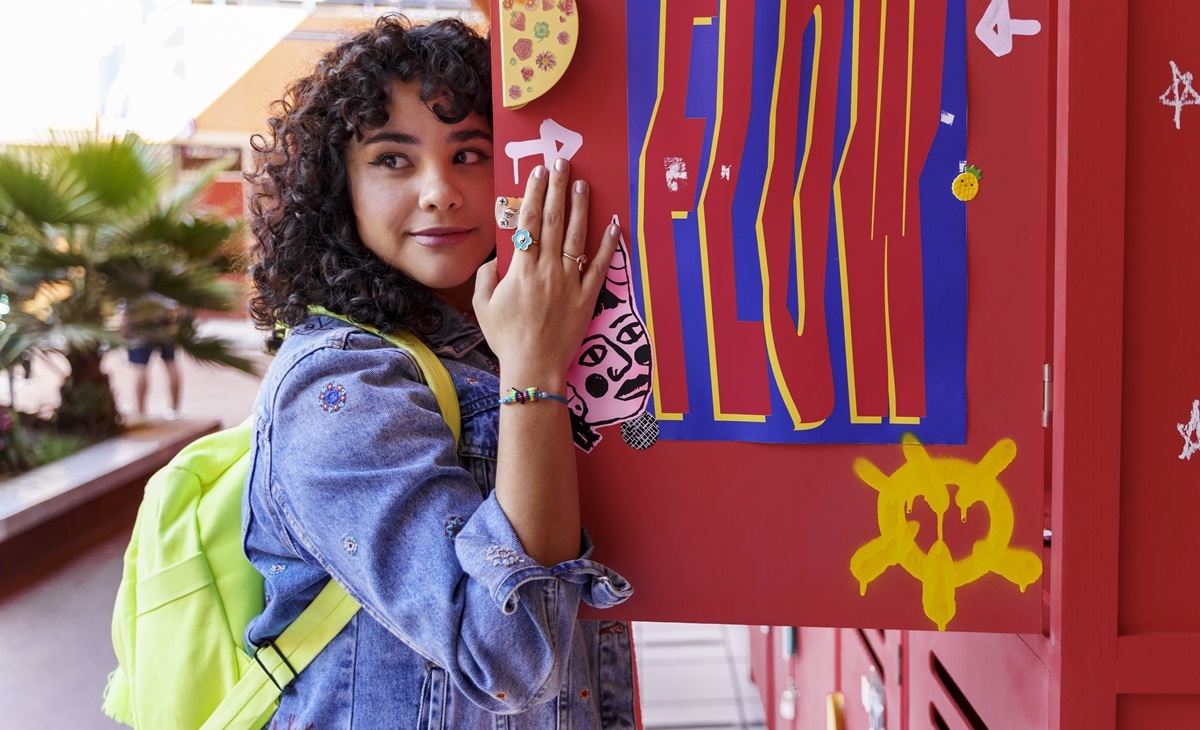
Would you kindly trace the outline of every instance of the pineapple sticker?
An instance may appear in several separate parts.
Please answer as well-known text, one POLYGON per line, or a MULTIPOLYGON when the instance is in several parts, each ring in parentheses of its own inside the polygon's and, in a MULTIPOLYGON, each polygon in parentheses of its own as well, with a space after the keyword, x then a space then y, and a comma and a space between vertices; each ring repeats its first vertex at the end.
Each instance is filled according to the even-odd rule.
POLYGON ((973 200, 978 193, 981 176, 981 171, 973 165, 965 168, 954 180, 952 184, 952 191, 955 197, 960 200, 965 202, 973 200))

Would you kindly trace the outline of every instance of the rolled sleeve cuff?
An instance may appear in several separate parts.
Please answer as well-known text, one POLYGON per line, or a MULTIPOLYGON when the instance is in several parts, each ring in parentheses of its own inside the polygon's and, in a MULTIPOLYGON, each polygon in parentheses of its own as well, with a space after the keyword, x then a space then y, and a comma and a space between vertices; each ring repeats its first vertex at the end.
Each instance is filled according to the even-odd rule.
POLYGON ((483 585, 502 612, 507 615, 515 612, 519 603, 519 588, 534 581, 556 580, 575 589, 589 606, 605 608, 619 604, 632 595, 632 587, 621 575, 590 559, 593 549, 592 541, 585 531, 581 532, 581 557, 547 568, 528 556, 493 493, 478 508, 455 538, 455 550, 460 564, 469 577, 483 585))

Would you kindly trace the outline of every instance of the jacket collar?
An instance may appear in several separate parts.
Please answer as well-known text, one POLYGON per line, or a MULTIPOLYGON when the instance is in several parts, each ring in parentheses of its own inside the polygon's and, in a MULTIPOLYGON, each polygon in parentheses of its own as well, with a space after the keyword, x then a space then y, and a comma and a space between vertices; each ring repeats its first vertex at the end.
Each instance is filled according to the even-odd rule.
POLYGON ((484 337, 480 328, 448 304, 436 297, 431 297, 430 306, 415 318, 413 329, 430 347, 437 354, 458 359, 484 345, 484 337))

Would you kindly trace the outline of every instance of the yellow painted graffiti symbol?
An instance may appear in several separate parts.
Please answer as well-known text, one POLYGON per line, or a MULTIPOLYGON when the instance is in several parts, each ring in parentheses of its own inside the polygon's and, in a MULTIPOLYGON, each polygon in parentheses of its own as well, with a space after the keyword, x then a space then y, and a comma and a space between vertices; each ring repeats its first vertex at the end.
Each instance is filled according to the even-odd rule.
POLYGON ((1010 547, 1014 523, 1012 503, 997 477, 1016 457, 1016 444, 1010 439, 999 440, 977 464, 954 457, 932 458, 914 436, 906 434, 902 440, 906 463, 887 476, 865 458, 856 459, 853 468, 858 477, 879 493, 877 511, 880 536, 857 550, 850 560, 850 570, 859 581, 861 594, 865 595, 868 584, 894 565, 899 565, 923 584, 923 609, 940 630, 944 630, 956 612, 955 590, 990 573, 997 573, 1018 586, 1022 592, 1042 575, 1042 561, 1035 552, 1010 547), (950 484, 959 486, 954 499, 965 524, 968 507, 981 502, 988 510, 991 525, 986 536, 975 542, 970 554, 956 561, 944 541, 943 521, 950 504, 950 484), (917 497, 923 497, 937 517, 937 538, 927 553, 921 550, 915 540, 920 524, 907 518, 917 497))

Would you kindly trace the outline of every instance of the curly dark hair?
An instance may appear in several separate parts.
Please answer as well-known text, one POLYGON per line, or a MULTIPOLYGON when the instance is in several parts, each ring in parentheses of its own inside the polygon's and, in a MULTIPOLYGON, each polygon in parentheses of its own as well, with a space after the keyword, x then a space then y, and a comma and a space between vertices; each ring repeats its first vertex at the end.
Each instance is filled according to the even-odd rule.
POLYGON ((255 289, 250 301, 250 314, 260 327, 272 329, 279 323, 294 327, 306 318, 309 305, 319 305, 386 332, 408 324, 427 307, 432 295, 425 288, 380 259, 361 242, 352 211, 344 153, 350 141, 386 124, 392 81, 419 82, 421 99, 441 121, 453 124, 476 112, 491 123, 489 42, 459 20, 448 19, 417 27, 398 14, 381 17, 372 29, 360 33, 327 53, 309 75, 294 81, 272 106, 268 133, 251 138, 257 168, 245 177, 255 187, 249 203, 251 229, 255 240, 249 252, 251 274, 255 289))

